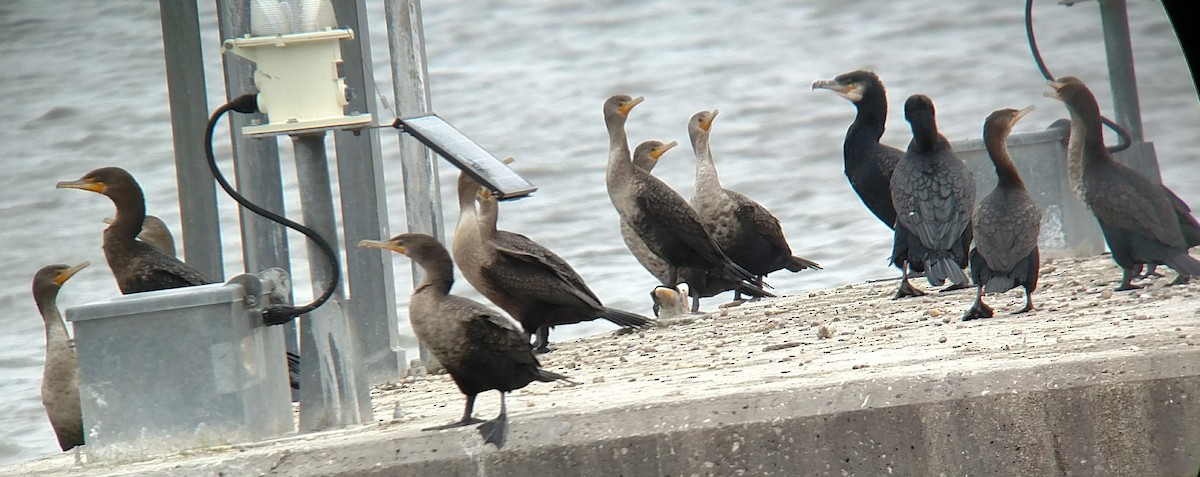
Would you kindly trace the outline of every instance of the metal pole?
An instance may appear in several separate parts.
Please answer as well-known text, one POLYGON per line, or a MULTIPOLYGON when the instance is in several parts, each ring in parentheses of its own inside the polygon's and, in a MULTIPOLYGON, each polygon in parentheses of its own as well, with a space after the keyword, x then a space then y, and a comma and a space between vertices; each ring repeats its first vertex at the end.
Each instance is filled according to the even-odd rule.
MULTIPOLYGON (((251 121, 265 121, 265 115, 228 114, 226 118, 230 125, 237 188, 244 197, 267 210, 283 216, 285 212, 278 146, 275 138, 247 139, 240 130, 251 121)), ((289 247, 283 226, 252 213, 239 208, 244 264, 246 273, 256 273, 267 268, 278 267, 290 273, 289 247)), ((220 39, 239 37, 249 32, 249 0, 217 0, 220 39)), ((224 55, 225 88, 228 99, 256 90, 252 79, 253 63, 235 55, 224 55)), ((299 355, 298 337, 295 323, 283 324, 287 351, 299 355)), ((165 3, 187 3, 164 0, 165 3)), ((210 176, 206 170, 204 176, 210 176)))
MULTIPOLYGON (((396 114, 400 116, 413 115, 431 111, 420 1, 416 0, 386 0, 385 5, 385 15, 387 23, 396 114)), ((408 231, 432 235, 444 243, 437 164, 432 155, 420 142, 400 133, 400 148, 408 231)), ((423 344, 420 349, 420 359, 427 364, 433 359, 423 344)), ((412 268, 413 284, 421 280, 421 270, 413 263, 412 268)))
POLYGON ((208 112, 206 104, 204 70, 200 37, 198 8, 195 2, 159 0, 169 98, 183 243, 187 263, 214 281, 224 281, 219 221, 214 181, 207 168, 203 152, 204 128, 207 122, 208 112))
MULTIPOLYGON (((388 237, 386 191, 378 129, 373 128, 355 132, 340 130, 334 133, 336 149, 343 229, 347 246, 346 258, 350 313, 360 341, 367 382, 372 385, 399 381, 406 364, 399 338, 393 270, 390 260, 380 260, 378 252, 355 246, 361 239, 379 239, 388 237)), ((356 112, 370 112, 377 123, 373 107, 375 94, 368 25, 364 0, 333 2, 339 25, 355 31, 355 41, 341 41, 341 54, 344 67, 344 81, 353 93, 349 99, 348 110, 356 112)))
POLYGON ((1115 121, 1128 131, 1134 143, 1143 142, 1144 138, 1139 103, 1128 19, 1125 0, 1100 0, 1100 5, 1102 25, 1103 26, 1110 80, 1114 101, 1115 121))
MULTIPOLYGON (((365 378, 357 337, 346 313, 344 293, 340 282, 333 285, 338 289, 327 303, 300 319, 301 348, 305 351, 301 356, 300 398, 300 432, 310 432, 369 422, 372 416, 368 382, 365 378)), ((322 236, 335 250, 339 249, 325 146, 324 133, 293 136, 296 166, 305 225, 322 236)), ((310 243, 307 247, 311 282, 315 296, 321 294, 332 278, 332 268, 328 257, 310 243)))

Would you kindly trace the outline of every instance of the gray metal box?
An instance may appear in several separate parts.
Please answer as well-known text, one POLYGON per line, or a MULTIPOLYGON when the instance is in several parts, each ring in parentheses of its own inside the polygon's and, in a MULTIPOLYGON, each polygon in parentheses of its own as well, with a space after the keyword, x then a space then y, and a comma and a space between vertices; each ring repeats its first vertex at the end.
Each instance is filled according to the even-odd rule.
POLYGON ((282 328, 262 326, 260 308, 269 300, 258 277, 243 274, 225 283, 126 295, 109 300, 68 308, 65 316, 73 325, 78 360, 86 452, 90 460, 125 459, 202 447, 259 440, 293 431, 294 425, 282 328))

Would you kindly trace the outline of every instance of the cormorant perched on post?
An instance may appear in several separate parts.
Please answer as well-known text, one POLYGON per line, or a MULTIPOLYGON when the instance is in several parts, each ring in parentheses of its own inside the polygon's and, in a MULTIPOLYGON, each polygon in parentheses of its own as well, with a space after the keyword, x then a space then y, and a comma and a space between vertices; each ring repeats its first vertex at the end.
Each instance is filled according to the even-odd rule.
POLYGON ((214 283, 201 273, 155 247, 135 238, 141 233, 146 215, 143 192, 133 176, 123 169, 116 167, 105 167, 91 171, 78 180, 58 182, 57 188, 73 188, 91 191, 110 197, 116 208, 115 220, 104 232, 103 247, 106 259, 116 279, 120 291, 125 294, 191 286, 214 283))
MULTIPOLYGON (((609 195, 622 220, 629 224, 651 251, 663 259, 669 266, 667 285, 673 287, 679 283, 679 268, 690 268, 706 270, 724 269, 746 281, 748 286, 762 290, 754 282, 756 277, 729 259, 708 233, 698 215, 682 196, 648 172, 633 166, 625 128, 625 122, 629 111, 644 99, 615 94, 605 101, 603 110, 610 141, 610 151, 606 172, 606 184, 609 195)), ((703 288, 702 284, 688 284, 696 288, 703 288)))
POLYGON ((1019 285, 1025 288, 1026 305, 1016 314, 1033 310, 1031 295, 1036 288, 1040 263, 1038 245, 1041 217, 1041 212, 1027 191, 1004 143, 1016 122, 1033 110, 1033 105, 1021 110, 1003 109, 991 113, 985 121, 983 136, 986 148, 995 167, 998 179, 994 190, 981 201, 975 212, 973 222, 974 248, 969 255, 972 279, 978 288, 976 300, 964 315, 963 320, 993 317, 993 310, 981 300, 983 293, 1002 293, 1019 285))
MULTIPOLYGON (((691 312, 699 312, 699 299, 713 296, 728 291, 755 297, 773 297, 774 295, 748 286, 738 277, 724 269, 709 271, 685 268, 679 271, 679 281, 689 284, 688 288, 691 299, 691 312), (701 275, 697 277, 692 274, 701 275)), ((627 247, 641 265, 662 283, 667 283, 669 276, 669 265, 650 250, 629 224, 622 220, 620 224, 621 236, 627 247)), ((674 141, 666 144, 656 140, 649 140, 643 142, 636 147, 633 154, 633 165, 648 172, 652 171, 663 154, 678 144, 674 141)), ((670 291, 668 287, 660 287, 670 291)))
POLYGON ((536 332, 535 352, 548 352, 548 334, 551 327, 582 322, 602 318, 623 327, 637 328, 652 324, 651 320, 640 315, 604 306, 574 269, 563 259, 550 250, 523 235, 497 229, 498 213, 498 200, 487 188, 477 187, 479 198, 478 223, 481 247, 464 253, 476 255, 481 264, 478 274, 483 280, 479 283, 471 283, 478 291, 518 321, 529 334, 536 332))
POLYGON ((43 404, 62 451, 68 450, 84 444, 85 438, 82 418, 76 353, 56 303, 58 293, 62 285, 77 272, 89 265, 87 261, 72 267, 65 265, 52 265, 44 267, 35 274, 32 285, 33 297, 44 322, 46 339, 46 353, 41 390, 43 404))
POLYGON ((521 388, 534 381, 549 382, 569 379, 563 375, 540 369, 540 365, 520 324, 473 300, 449 294, 453 281, 453 263, 447 250, 430 235, 408 233, 395 236, 386 242, 363 240, 358 246, 387 249, 408 256, 425 271, 422 281, 415 286, 409 304, 409 320, 417 337, 446 369, 466 398, 464 413, 460 421, 424 430, 446 429, 484 422, 478 429, 486 441, 502 448, 506 435, 506 417, 505 393, 521 388), (494 420, 481 421, 472 417, 476 395, 487 390, 498 390, 501 394, 501 412, 494 420))
POLYGON ((1130 282, 1143 265, 1165 264, 1180 273, 1171 284, 1186 283, 1194 276, 1200 275, 1200 262, 1188 254, 1188 249, 1200 235, 1200 229, 1188 206, 1164 186, 1154 182, 1139 172, 1114 160, 1104 146, 1098 105, 1092 93, 1082 81, 1074 77, 1064 77, 1050 84, 1054 90, 1045 95, 1065 102, 1071 116, 1071 132, 1068 149, 1068 162, 1079 166, 1079 181, 1075 188, 1097 219, 1113 259, 1124 271, 1118 290, 1142 288, 1130 282))
POLYGON ((890 192, 891 177, 896 164, 905 156, 904 151, 878 142, 884 133, 888 110, 886 92, 880 78, 874 72, 858 70, 840 75, 832 80, 821 80, 813 82, 812 89, 830 89, 853 103, 858 111, 855 119, 847 131, 843 145, 845 173, 852 187, 869 210, 890 228, 894 227, 896 216, 890 192))
MULTIPOLYGON (((816 262, 792 255, 778 219, 761 204, 740 193, 724 188, 720 181, 709 143, 709 135, 718 110, 696 112, 690 119, 688 125, 689 138, 697 161, 694 193, 690 203, 718 245, 734 262, 756 276, 756 284, 761 288, 765 275, 781 269, 796 272, 806 269, 822 269, 816 262)), ((741 297, 735 288, 735 300, 741 297)))
POLYGON ((908 282, 908 270, 925 271, 930 285, 942 285, 948 278, 953 284, 945 290, 965 288, 969 281, 962 269, 967 266, 968 249, 972 239, 971 219, 975 204, 975 184, 972 174, 953 152, 947 140, 938 132, 933 101, 925 95, 909 96, 905 104, 905 116, 912 128, 913 136, 905 156, 897 165, 893 173, 890 189, 897 215, 892 262, 903 271, 903 277, 896 298, 923 295, 908 282))

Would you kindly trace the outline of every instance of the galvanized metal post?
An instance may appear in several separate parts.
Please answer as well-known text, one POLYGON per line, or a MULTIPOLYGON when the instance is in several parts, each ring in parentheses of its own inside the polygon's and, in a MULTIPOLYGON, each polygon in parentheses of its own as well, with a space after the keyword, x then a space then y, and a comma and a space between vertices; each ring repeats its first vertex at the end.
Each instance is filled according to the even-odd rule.
MULTIPOLYGON (((231 114, 227 116, 230 126, 237 187, 240 193, 255 204, 280 215, 285 215, 280 163, 277 143, 274 137, 250 139, 241 134, 241 128, 251 121, 264 121, 264 115, 231 114)), ((246 272, 253 273, 277 266, 290 274, 289 249, 284 226, 239 208, 243 258, 246 272)), ((249 32, 249 0, 218 0, 218 18, 221 39, 240 37, 249 32)), ((224 55, 225 88, 228 99, 256 90, 252 77, 254 67, 252 63, 235 55, 224 55)), ((287 350, 295 355, 299 353, 298 338, 295 323, 283 325, 287 350)), ((204 176, 210 175, 206 170, 204 176)))
MULTIPOLYGON (((413 115, 431 111, 420 1, 416 0, 386 0, 385 5, 385 15, 387 23, 396 114, 400 116, 413 115)), ((400 148, 408 231, 432 235, 444 243, 437 164, 431 152, 418 141, 400 133, 400 148)), ((413 263, 412 268, 413 283, 419 283, 421 276, 421 270, 413 263)), ((420 351, 422 361, 428 363, 433 358, 422 344, 420 351)))
MULTIPOLYGON (((380 259, 378 252, 355 246, 362 239, 386 239, 388 232, 387 204, 379 132, 374 127, 358 131, 335 131, 335 138, 343 230, 345 236, 347 280, 351 321, 357 330, 367 382, 373 385, 399 381, 406 364, 403 350, 400 346, 392 261, 380 259)), ((375 121, 375 87, 371 62, 370 38, 364 0, 334 2, 335 13, 340 26, 355 31, 355 41, 341 41, 341 53, 345 83, 351 92, 348 109, 358 113, 371 113, 375 121)))
MULTIPOLYGON (((300 319, 301 343, 300 412, 300 432, 309 432, 363 423, 370 420, 372 413, 368 383, 365 377, 355 329, 349 322, 350 317, 346 312, 344 293, 340 282, 333 284, 337 290, 325 304, 300 319)), ((339 249, 337 237, 330 179, 325 149, 324 133, 293 136, 294 153, 305 225, 322 236, 335 250, 339 249)), ((332 266, 321 250, 310 243, 308 253, 310 275, 314 296, 320 295, 332 281, 332 266)))
POLYGON ((1125 0, 1099 0, 1100 10, 1105 40, 1110 83, 1113 94, 1115 121, 1128 132, 1131 138, 1131 147, 1115 155, 1117 159, 1145 174, 1153 180, 1161 182, 1161 177, 1153 145, 1144 140, 1131 42, 1125 0))
POLYGON ((207 169, 203 151, 204 130, 208 115, 197 3, 160 0, 159 4, 165 57, 176 171, 184 250, 187 263, 216 282, 224 279, 219 222, 214 181, 207 169))

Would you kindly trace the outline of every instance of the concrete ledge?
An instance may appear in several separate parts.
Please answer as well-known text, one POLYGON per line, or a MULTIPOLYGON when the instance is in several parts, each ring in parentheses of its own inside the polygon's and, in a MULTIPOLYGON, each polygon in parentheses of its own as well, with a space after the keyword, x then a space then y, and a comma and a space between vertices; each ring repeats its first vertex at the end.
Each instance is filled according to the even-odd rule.
MULTIPOLYGON (((203 449, 134 463, 103 462, 74 466, 69 454, 0 469, 0 475, 270 475, 709 476, 742 475, 793 476, 992 476, 1196 476, 1200 463, 1200 287, 1165 287, 1161 278, 1141 292, 1111 293, 1119 273, 1106 257, 1086 260, 1056 260, 1043 267, 1043 290, 1034 296, 1039 310, 1020 316, 1003 315, 1023 303, 1019 293, 989 297, 998 318, 963 323, 955 318, 970 304, 974 292, 939 293, 901 301, 889 300, 896 282, 853 285, 751 304, 673 321, 643 333, 591 337, 566 343, 542 358, 543 365, 585 384, 569 388, 536 383, 509 396, 509 440, 502 451, 483 444, 472 427, 428 433, 417 429, 457 419, 463 399, 445 376, 414 377, 372 392, 377 424, 242 446, 203 449)), ((477 416, 493 416, 498 408, 495 392, 480 396, 477 416)))

